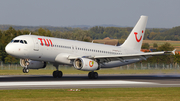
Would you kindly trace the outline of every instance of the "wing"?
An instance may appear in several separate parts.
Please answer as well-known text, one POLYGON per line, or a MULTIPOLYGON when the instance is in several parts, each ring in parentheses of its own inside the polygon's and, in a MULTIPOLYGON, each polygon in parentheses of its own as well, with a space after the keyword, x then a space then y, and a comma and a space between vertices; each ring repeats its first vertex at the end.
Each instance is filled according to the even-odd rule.
POLYGON ((168 54, 172 53, 175 54, 175 50, 171 51, 168 51, 154 52, 143 53, 142 51, 142 53, 134 54, 120 55, 114 55, 100 56, 71 56, 71 55, 67 58, 71 60, 79 58, 84 58, 82 57, 86 58, 95 59, 99 59, 101 63, 102 62, 115 61, 117 61, 118 60, 122 62, 125 62, 126 59, 135 59, 139 58, 143 60, 145 60, 149 57, 155 56, 168 54))

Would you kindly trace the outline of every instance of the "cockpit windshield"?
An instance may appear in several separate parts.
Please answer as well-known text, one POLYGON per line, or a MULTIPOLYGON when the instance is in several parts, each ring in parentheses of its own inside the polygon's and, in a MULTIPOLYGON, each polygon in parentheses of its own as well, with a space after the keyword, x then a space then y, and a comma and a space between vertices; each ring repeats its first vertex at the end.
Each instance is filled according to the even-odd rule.
POLYGON ((27 42, 28 41, 24 40, 24 43, 27 44, 27 42))
POLYGON ((12 42, 16 43, 19 43, 19 40, 15 40, 12 42))
POLYGON ((27 41, 25 40, 12 40, 11 43, 18 43, 27 44, 27 41))
POLYGON ((24 43, 23 40, 20 40, 20 43, 24 43))

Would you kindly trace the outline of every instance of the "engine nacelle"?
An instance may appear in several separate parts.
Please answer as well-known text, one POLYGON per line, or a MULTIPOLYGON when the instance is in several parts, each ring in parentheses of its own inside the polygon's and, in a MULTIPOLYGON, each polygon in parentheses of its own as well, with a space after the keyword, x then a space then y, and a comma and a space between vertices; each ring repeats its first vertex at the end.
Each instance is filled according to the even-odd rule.
POLYGON ((39 69, 47 67, 46 66, 46 62, 41 61, 37 61, 26 59, 20 59, 20 65, 23 67, 27 67, 29 69, 39 69))
POLYGON ((93 60, 85 58, 77 58, 79 59, 75 59, 74 62, 74 67, 79 70, 90 71, 98 70, 99 68, 99 66, 97 62, 93 60))

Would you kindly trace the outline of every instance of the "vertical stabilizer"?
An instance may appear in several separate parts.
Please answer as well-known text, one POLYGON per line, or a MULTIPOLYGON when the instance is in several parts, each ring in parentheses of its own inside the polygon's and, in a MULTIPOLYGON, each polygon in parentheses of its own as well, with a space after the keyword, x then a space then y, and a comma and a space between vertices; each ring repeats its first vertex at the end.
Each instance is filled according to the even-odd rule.
POLYGON ((121 46, 122 47, 127 47, 127 48, 135 50, 140 51, 141 48, 144 35, 147 22, 148 17, 146 16, 141 16, 139 20, 135 26, 126 40, 121 46))

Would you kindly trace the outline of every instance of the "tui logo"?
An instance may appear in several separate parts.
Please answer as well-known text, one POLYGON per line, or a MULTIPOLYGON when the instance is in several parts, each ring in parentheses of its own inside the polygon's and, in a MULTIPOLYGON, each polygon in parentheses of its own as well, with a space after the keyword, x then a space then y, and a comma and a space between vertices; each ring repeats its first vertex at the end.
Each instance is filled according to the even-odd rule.
MULTIPOLYGON (((142 34, 140 38, 140 39, 137 38, 137 34, 139 33, 135 32, 134 31, 135 37, 137 42, 140 42, 142 38, 142 34)), ((144 32, 142 29, 142 33, 144 32)))
POLYGON ((52 41, 49 39, 39 38, 37 39, 41 41, 41 43, 42 47, 44 42, 45 44, 45 45, 49 47, 49 46, 53 47, 52 41))

